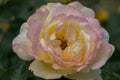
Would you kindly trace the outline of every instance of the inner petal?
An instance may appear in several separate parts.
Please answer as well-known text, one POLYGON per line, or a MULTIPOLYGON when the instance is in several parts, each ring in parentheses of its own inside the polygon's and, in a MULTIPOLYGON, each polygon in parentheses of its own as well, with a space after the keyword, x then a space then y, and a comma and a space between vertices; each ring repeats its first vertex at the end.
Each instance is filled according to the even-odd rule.
POLYGON ((49 43, 53 46, 51 47, 59 47, 61 45, 61 41, 56 39, 54 40, 53 40, 49 43))
POLYGON ((66 36, 65 35, 67 30, 68 24, 68 22, 64 22, 63 28, 61 29, 57 32, 56 33, 56 38, 62 40, 62 41, 66 41, 66 36))
POLYGON ((76 38, 76 33, 73 26, 69 24, 67 29, 66 38, 69 42, 74 41, 76 38))
POLYGON ((62 51, 61 47, 58 47, 54 48, 55 53, 58 55, 59 55, 63 52, 62 51))
POLYGON ((81 40, 77 40, 75 41, 74 42, 74 43, 69 44, 68 48, 66 50, 72 57, 76 56, 78 53, 79 55, 81 50, 82 52, 82 45, 80 41, 81 40))

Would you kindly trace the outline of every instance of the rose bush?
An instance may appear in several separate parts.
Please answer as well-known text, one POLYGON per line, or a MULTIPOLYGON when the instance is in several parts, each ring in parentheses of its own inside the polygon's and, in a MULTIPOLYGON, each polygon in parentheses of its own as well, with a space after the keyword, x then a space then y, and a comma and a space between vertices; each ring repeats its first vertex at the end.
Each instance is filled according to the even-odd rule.
POLYGON ((54 79, 59 78, 62 76, 66 77, 70 79, 83 80, 103 80, 100 76, 101 72, 100 69, 106 62, 111 56, 114 50, 114 47, 108 42, 109 40, 109 35, 107 31, 101 27, 98 21, 95 17, 95 14, 93 10, 84 6, 78 2, 73 2, 67 5, 63 5, 59 3, 49 3, 46 5, 44 5, 38 9, 36 11, 25 23, 21 26, 20 33, 13 41, 13 48, 14 52, 16 52, 18 56, 24 60, 34 60, 31 64, 29 68, 32 72, 33 71, 34 75, 41 77, 45 79, 54 79))

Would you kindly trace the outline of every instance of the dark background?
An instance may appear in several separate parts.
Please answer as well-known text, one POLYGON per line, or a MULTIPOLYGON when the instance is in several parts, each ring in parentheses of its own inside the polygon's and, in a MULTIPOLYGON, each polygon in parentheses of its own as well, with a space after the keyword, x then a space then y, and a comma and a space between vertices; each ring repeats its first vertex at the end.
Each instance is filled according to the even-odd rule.
MULTIPOLYGON (((64 4, 66 4, 72 1, 76 1, 74 0, 0 0, 0 80, 44 80, 44 79, 36 77, 28 70, 28 67, 31 62, 26 62, 17 57, 17 56, 12 50, 12 45, 11 45, 13 38, 14 38, 18 35, 21 24, 27 20, 29 16, 33 14, 37 8, 39 8, 41 5, 46 4, 49 2, 60 2, 64 4)), ((110 43, 114 45, 115 47, 115 51, 113 55, 106 64, 106 65, 102 67, 102 76, 104 80, 120 80, 120 0, 77 0, 85 6, 86 6, 95 10, 96 14, 96 19, 97 17, 103 27, 110 33, 110 43)), ((62 78, 59 80, 66 80, 68 79, 62 78)))

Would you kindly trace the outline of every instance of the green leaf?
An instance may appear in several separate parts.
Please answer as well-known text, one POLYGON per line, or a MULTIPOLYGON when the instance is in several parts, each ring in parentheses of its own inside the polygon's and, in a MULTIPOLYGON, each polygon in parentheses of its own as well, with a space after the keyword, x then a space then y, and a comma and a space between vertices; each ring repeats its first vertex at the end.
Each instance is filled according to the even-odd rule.
POLYGON ((103 80, 120 80, 120 75, 117 74, 108 70, 103 70, 102 74, 103 80))
POLYGON ((27 71, 28 73, 27 68, 27 66, 25 62, 20 62, 17 66, 10 68, 3 73, 0 77, 0 80, 26 80, 27 76, 27 71))
POLYGON ((120 74, 120 62, 116 61, 110 61, 110 62, 106 64, 103 68, 103 69, 108 70, 112 72, 116 72, 116 73, 120 74))

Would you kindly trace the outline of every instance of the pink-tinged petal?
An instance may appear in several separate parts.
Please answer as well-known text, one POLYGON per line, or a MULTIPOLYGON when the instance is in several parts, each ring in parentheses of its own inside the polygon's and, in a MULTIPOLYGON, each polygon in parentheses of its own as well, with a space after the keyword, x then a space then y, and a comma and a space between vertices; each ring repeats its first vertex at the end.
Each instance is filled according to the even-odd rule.
POLYGON ((109 40, 109 33, 103 28, 102 28, 104 33, 103 38, 104 40, 108 42, 109 40))
POLYGON ((56 32, 58 32, 64 27, 64 23, 60 23, 57 28, 56 32))
MULTIPOLYGON (((40 60, 39 57, 40 54, 42 53, 40 43, 40 32, 42 28, 43 24, 40 23, 38 24, 35 26, 34 26, 32 31, 34 32, 30 33, 30 36, 33 36, 33 38, 31 42, 32 42, 32 49, 33 53, 32 56, 33 54, 35 58, 40 60)), ((28 32, 28 34, 29 34, 29 33, 28 32)))
POLYGON ((101 73, 101 71, 99 70, 90 70, 92 71, 85 73, 87 72, 80 72, 73 74, 67 75, 64 77, 70 78, 68 79, 79 80, 103 80, 100 75, 101 73))
POLYGON ((89 31, 92 36, 93 36, 94 40, 95 40, 99 39, 103 37, 103 30, 101 26, 100 25, 100 24, 97 19, 93 18, 86 18, 88 22, 88 26, 86 26, 88 30, 88 33, 89 31))
POLYGON ((47 16, 48 16, 49 11, 47 9, 44 11, 43 12, 40 8, 38 9, 37 9, 35 13, 31 16, 29 18, 27 21, 29 26, 32 27, 36 26, 38 23, 42 23, 43 22, 44 24, 44 20, 45 21, 47 16))
MULTIPOLYGON (((75 24, 79 25, 79 27, 85 27, 89 25, 87 24, 89 24, 87 19, 86 18, 82 16, 70 15, 68 16, 67 15, 63 16, 64 18, 64 20, 68 20, 69 22, 69 20, 74 21, 75 24)), ((71 26, 71 23, 70 24, 71 26)))
POLYGON ((47 18, 47 22, 50 22, 52 19, 53 18, 59 15, 65 14, 68 15, 74 15, 78 16, 82 15, 78 12, 80 11, 78 11, 72 7, 70 6, 64 5, 60 5, 62 6, 59 6, 52 8, 47 18))
POLYGON ((78 9, 82 9, 84 6, 77 1, 73 2, 67 5, 73 6, 73 7, 78 9))
POLYGON ((13 44, 12 42, 14 52, 16 52, 18 56, 24 60, 32 60, 33 58, 29 55, 32 53, 31 49, 32 51, 31 46, 32 46, 30 41, 29 40, 26 35, 27 31, 28 24, 26 23, 24 23, 21 28, 20 30, 20 34, 13 40, 13 44))
POLYGON ((34 29, 39 26, 39 27, 43 28, 44 25, 45 27, 45 21, 48 15, 49 12, 46 8, 45 11, 43 11, 39 8, 40 9, 37 9, 35 13, 27 20, 27 22, 29 26, 27 35, 30 40, 33 41, 34 35, 34 29))
POLYGON ((86 18, 88 22, 88 25, 86 26, 88 30, 88 33, 89 31, 91 36, 92 34, 92 38, 93 37, 95 41, 100 38, 102 38, 103 34, 103 31, 100 25, 100 24, 97 19, 93 18, 86 18))
POLYGON ((39 77, 41 77, 45 79, 53 79, 60 78, 62 75, 58 73, 58 71, 52 68, 52 65, 48 64, 45 63, 41 61, 36 60, 32 62, 29 68, 32 72, 33 70, 33 74, 39 77))
POLYGON ((44 52, 52 54, 54 52, 50 49, 52 48, 49 48, 46 44, 44 39, 41 39, 40 42, 40 47, 44 52))
POLYGON ((69 5, 73 7, 74 7, 74 9, 78 10, 80 14, 81 14, 86 17, 87 17, 91 18, 90 17, 94 18, 95 16, 95 14, 93 10, 89 8, 83 6, 83 5, 76 1, 77 2, 70 3, 69 5))
POLYGON ((97 29, 95 28, 100 28, 101 27, 99 21, 97 19, 93 18, 85 18, 87 19, 90 26, 94 29, 94 28, 97 29))
POLYGON ((113 45, 106 43, 108 42, 103 42, 101 45, 100 49, 99 50, 96 54, 96 56, 92 63, 90 65, 92 70, 93 69, 94 71, 94 69, 98 69, 102 67, 111 56, 114 51, 114 46, 111 46, 113 45))
POLYGON ((85 7, 84 7, 80 10, 82 15, 89 18, 94 17, 95 17, 95 14, 93 10, 89 8, 85 7))

